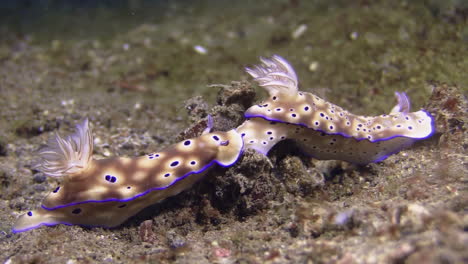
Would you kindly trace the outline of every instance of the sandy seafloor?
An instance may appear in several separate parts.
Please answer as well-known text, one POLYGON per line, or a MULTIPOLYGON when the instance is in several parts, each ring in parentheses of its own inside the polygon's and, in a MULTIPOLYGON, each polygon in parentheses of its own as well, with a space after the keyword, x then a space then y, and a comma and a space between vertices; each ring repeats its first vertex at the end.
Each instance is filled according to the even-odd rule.
POLYGON ((468 42, 468 5, 461 1, 285 1, 214 1, 131 1, 111 7, 97 4, 58 7, 57 1, 42 1, 36 7, 5 5, 0 12, 0 262, 13 263, 468 263, 468 177, 467 140, 468 42), (48 178, 31 167, 37 159, 36 152, 57 129, 62 135, 73 131, 75 124, 88 116, 95 139, 94 157, 135 156, 159 150, 188 136, 197 135, 207 114, 214 116, 216 129, 230 130, 242 122, 242 110, 265 96, 242 69, 258 62, 258 57, 278 54, 290 61, 298 73, 301 90, 314 93, 357 114, 381 114, 389 111, 395 103, 393 92, 404 90, 412 100, 413 109, 426 108, 436 119, 437 134, 379 163, 360 166, 338 161, 320 161, 304 157, 293 145, 286 142, 275 147, 268 157, 249 151, 230 169, 214 169, 191 189, 148 208, 116 229, 88 228, 66 226, 44 227, 13 235, 11 229, 16 217, 40 205, 42 198, 59 184, 60 179, 48 178))

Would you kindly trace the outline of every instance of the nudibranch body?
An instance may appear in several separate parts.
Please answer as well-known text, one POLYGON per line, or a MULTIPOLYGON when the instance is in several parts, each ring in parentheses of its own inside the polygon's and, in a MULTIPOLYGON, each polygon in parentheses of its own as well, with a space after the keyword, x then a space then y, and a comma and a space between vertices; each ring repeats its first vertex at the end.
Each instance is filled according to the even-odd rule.
POLYGON ((243 135, 246 148, 253 148, 265 154, 279 141, 285 139, 291 139, 297 142, 306 153, 318 159, 338 159, 360 164, 380 161, 393 154, 417 140, 429 137, 434 131, 432 117, 425 111, 410 112, 410 102, 405 93, 396 93, 398 103, 389 114, 385 114, 378 116, 361 116, 353 114, 313 94, 298 91, 298 83, 296 74, 288 62, 279 56, 275 55, 270 59, 262 59, 263 65, 245 69, 257 83, 268 91, 270 97, 261 104, 253 106, 246 111, 245 116, 249 119, 237 129, 243 135))
POLYGON ((118 226, 131 216, 148 206, 169 197, 177 194, 191 186, 203 176, 208 169, 216 164, 223 166, 229 166, 236 162, 242 152, 243 144, 241 136, 235 131, 209 133, 209 128, 199 137, 185 140, 169 147, 162 151, 135 158, 115 158, 96 160, 92 159, 92 138, 87 119, 77 126, 77 131, 68 138, 64 139, 58 135, 49 141, 48 147, 41 151, 42 162, 38 166, 46 175, 55 177, 64 176, 62 184, 49 194, 44 200, 42 206, 19 217, 13 228, 13 232, 20 232, 35 228, 43 225, 48 226, 59 224, 108 227, 118 226))

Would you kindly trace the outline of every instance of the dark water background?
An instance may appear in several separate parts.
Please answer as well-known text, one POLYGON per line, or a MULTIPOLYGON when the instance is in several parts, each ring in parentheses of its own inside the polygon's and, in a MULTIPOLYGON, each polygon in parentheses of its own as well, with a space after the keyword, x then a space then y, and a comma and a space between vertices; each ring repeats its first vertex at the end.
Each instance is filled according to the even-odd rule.
POLYGON ((138 0, 130 1, 118 0, 114 1, 108 0, 95 1, 91 0, 67 1, 41 0, 4 0, 0 2, 0 25, 9 27, 19 34, 25 34, 34 32, 42 34, 44 38, 90 37, 95 37, 104 32, 108 35, 117 33, 123 30, 130 28, 143 21, 156 23, 160 18, 160 14, 167 8, 169 2, 180 4, 194 4, 187 0, 172 1, 158 0, 154 1, 148 0, 138 0))

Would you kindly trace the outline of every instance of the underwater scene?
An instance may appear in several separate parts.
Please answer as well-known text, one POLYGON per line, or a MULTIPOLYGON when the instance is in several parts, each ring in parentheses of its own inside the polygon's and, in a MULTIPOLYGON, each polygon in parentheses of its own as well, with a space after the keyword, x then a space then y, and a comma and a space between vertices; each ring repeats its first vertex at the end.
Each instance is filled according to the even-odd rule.
POLYGON ((246 0, 123 0, 109 1, 5 0, 0 2, 0 257, 2 263, 440 263, 467 263, 468 255, 468 2, 460 0, 373 1, 279 0, 260 1, 246 0))

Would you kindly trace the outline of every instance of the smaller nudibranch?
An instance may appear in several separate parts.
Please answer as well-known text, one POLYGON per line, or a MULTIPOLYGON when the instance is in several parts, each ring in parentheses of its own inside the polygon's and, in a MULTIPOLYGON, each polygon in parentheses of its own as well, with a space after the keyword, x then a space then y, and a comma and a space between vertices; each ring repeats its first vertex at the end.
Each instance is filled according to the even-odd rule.
POLYGON ((242 137, 234 130, 226 132, 211 132, 209 126, 200 137, 185 140, 158 152, 135 158, 118 157, 98 160, 92 159, 93 139, 86 119, 77 126, 76 132, 66 138, 56 134, 55 138, 50 139, 46 148, 39 152, 42 160, 37 167, 48 176, 55 177, 64 177, 60 186, 55 188, 44 200, 41 207, 20 216, 14 225, 13 232, 20 232, 43 226, 51 226, 59 224, 88 226, 89 227, 114 227, 119 225, 127 219, 146 207, 166 198, 177 194, 191 186, 203 176, 207 170, 217 164, 225 167, 230 166, 236 162, 241 154, 243 146, 242 137))
POLYGON ((262 64, 246 70, 260 86, 266 89, 269 94, 269 98, 260 104, 250 107, 244 115, 249 119, 237 129, 243 137, 246 148, 251 148, 265 154, 279 141, 286 139, 291 139, 297 142, 306 153, 318 159, 338 159, 360 164, 380 161, 406 147, 416 140, 427 138, 434 133, 433 118, 425 111, 410 112, 410 102, 405 93, 395 93, 398 103, 389 113, 378 116, 361 116, 353 114, 311 93, 298 91, 298 83, 296 74, 288 62, 279 56, 275 55, 270 59, 261 58, 262 64))

